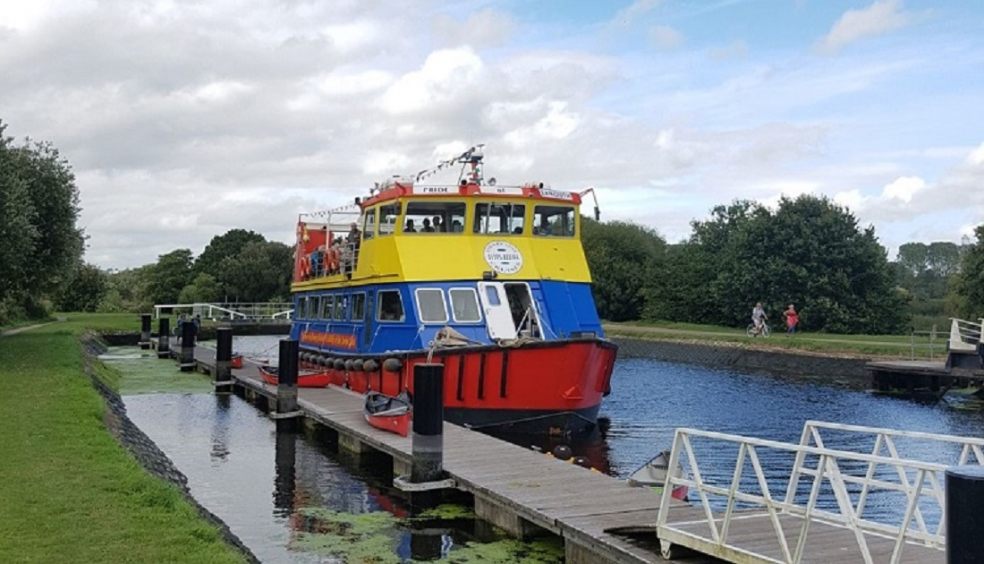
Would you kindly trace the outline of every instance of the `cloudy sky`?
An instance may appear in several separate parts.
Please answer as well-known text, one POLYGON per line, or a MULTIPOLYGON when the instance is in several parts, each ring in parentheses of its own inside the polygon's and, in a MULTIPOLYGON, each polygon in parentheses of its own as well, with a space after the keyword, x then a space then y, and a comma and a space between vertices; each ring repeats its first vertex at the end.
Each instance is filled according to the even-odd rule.
POLYGON ((487 173, 508 184, 537 180, 569 191, 597 185, 604 218, 631 220, 653 226, 672 242, 688 236, 690 219, 704 217, 713 205, 741 198, 773 203, 783 194, 822 193, 849 207, 891 249, 909 240, 958 240, 984 217, 984 2, 765 0, 514 1, 400 2, 375 1, 0 0, 0 114, 9 135, 51 140, 74 166, 83 203, 81 222, 90 238, 87 260, 103 267, 123 268, 155 261, 158 254, 183 246, 198 254, 211 237, 236 226, 256 230, 275 240, 290 241, 297 212, 348 203, 377 179, 420 170, 475 143, 486 143, 487 173))

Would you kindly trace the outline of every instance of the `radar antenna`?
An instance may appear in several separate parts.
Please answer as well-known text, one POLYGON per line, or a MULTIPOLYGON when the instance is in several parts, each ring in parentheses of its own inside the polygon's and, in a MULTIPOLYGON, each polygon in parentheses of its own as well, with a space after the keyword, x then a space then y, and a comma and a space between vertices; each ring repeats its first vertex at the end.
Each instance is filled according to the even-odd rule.
POLYGON ((479 184, 483 184, 482 163, 484 156, 482 152, 483 144, 479 144, 470 148, 456 157, 440 162, 435 166, 431 168, 422 170, 415 175, 415 181, 419 182, 428 177, 446 168, 448 168, 456 164, 462 164, 462 168, 459 174, 458 181, 466 180, 470 183, 479 184))

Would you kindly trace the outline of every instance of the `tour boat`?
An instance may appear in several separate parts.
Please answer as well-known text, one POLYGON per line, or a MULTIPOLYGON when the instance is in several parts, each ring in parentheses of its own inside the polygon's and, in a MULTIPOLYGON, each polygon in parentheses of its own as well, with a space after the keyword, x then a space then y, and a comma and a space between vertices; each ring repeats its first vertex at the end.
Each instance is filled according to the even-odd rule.
POLYGON ((412 407, 409 395, 405 391, 394 397, 377 392, 370 391, 365 394, 364 416, 371 426, 406 437, 409 433, 412 413, 412 407))
MULTIPOLYGON (((324 370, 311 370, 303 369, 298 371, 297 380, 297 386, 303 388, 322 388, 328 386, 331 380, 330 375, 324 370)), ((260 365, 259 370, 262 378, 267 384, 274 385, 279 385, 278 367, 267 365, 260 365)))
POLYGON ((240 354, 232 354, 230 361, 230 368, 237 369, 243 369, 244 357, 240 354))
POLYGON ((299 341, 301 366, 326 371, 332 383, 363 393, 372 390, 391 396, 413 390, 413 369, 418 363, 438 362, 444 365, 444 419, 473 428, 560 435, 589 430, 595 425, 602 398, 608 394, 617 346, 605 338, 592 296, 590 275, 581 242, 580 203, 590 189, 580 193, 556 190, 537 182, 509 187, 484 178, 481 145, 414 177, 395 177, 377 185, 351 206, 299 216, 292 291, 294 303, 291 337, 299 341), (461 164, 461 177, 452 186, 421 183, 435 171, 461 164))

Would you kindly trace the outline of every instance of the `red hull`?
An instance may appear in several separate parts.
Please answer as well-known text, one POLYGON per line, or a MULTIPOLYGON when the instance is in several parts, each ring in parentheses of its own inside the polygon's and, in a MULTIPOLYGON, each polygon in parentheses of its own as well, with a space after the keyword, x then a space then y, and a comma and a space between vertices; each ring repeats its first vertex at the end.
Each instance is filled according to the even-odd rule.
MULTIPOLYGON (((556 434, 587 429, 593 426, 603 396, 608 393, 617 348, 609 342, 596 339, 539 342, 518 347, 475 347, 436 350, 432 360, 445 365, 444 401, 446 417, 449 421, 477 428, 510 427, 519 423, 532 423, 513 429, 519 432, 546 432, 556 434)), ((371 389, 393 397, 405 389, 413 393, 413 366, 427 361, 425 350, 388 357, 373 356, 379 366, 373 371, 327 368, 308 362, 303 366, 326 371, 332 383, 363 393, 371 389), (400 359, 399 370, 386 370, 383 360, 387 358, 400 359)), ((330 354, 331 359, 366 359, 367 356, 330 354)))
MULTIPOLYGON (((307 388, 322 388, 327 386, 331 381, 330 375, 324 371, 319 372, 315 371, 305 371, 298 374, 297 383, 298 387, 307 388)), ((278 375, 261 366, 259 370, 263 380, 268 384, 273 385, 278 385, 279 381, 278 375)))
POLYGON ((234 369, 243 369, 243 355, 232 355, 230 362, 230 367, 234 369))

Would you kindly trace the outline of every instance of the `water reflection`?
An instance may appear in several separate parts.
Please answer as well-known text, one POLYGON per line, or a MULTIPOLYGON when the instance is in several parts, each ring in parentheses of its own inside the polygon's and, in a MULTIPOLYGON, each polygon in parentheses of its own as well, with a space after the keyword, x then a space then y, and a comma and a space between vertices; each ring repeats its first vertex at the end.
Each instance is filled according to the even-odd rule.
POLYGON ((211 446, 210 454, 213 462, 217 464, 225 461, 229 455, 228 436, 229 414, 231 402, 229 394, 215 394, 215 412, 212 425, 211 446))
POLYGON ((291 420, 281 420, 276 422, 277 429, 275 436, 275 479, 273 496, 275 509, 274 514, 280 517, 288 517, 294 512, 295 504, 296 446, 299 439, 291 420))

